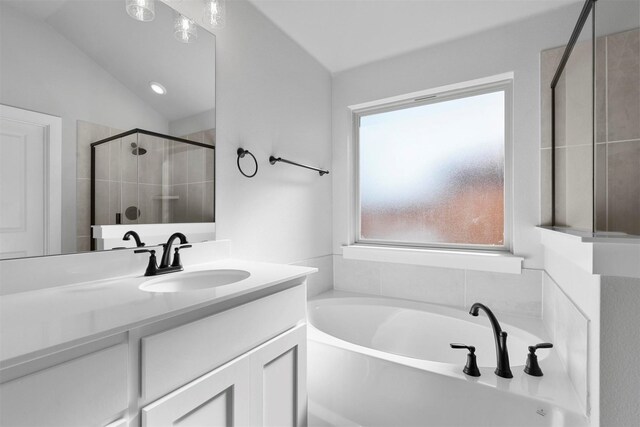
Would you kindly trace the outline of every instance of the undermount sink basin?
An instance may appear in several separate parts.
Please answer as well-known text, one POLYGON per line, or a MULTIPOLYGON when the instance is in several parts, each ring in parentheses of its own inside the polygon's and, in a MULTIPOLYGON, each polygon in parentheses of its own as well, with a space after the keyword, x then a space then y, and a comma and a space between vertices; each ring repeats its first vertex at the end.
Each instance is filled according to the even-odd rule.
POLYGON ((223 286, 235 283, 249 277, 250 273, 244 270, 226 269, 213 270, 181 273, 169 273, 165 276, 149 280, 140 285, 139 289, 148 292, 176 292, 191 291, 207 289, 223 286))

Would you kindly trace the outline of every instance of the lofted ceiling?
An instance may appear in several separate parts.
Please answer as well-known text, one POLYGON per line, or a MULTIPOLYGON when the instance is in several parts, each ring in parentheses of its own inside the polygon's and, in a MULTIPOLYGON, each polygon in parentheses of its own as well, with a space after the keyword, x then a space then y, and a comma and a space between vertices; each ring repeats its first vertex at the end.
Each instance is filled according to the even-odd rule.
POLYGON ((159 113, 169 122, 197 115, 215 108, 215 73, 210 72, 215 69, 215 36, 200 27, 197 40, 189 44, 180 43, 173 36, 174 11, 160 2, 156 2, 156 17, 151 23, 141 23, 130 18, 126 13, 124 0, 93 1, 89 0, 0 0, 2 4, 45 23, 86 55, 149 106, 159 113), (149 81, 158 81, 167 88, 167 95, 159 97, 149 89, 149 81))
POLYGON ((583 3, 583 0, 249 0, 268 18, 333 73, 428 46, 459 38, 557 9, 570 4, 583 3))

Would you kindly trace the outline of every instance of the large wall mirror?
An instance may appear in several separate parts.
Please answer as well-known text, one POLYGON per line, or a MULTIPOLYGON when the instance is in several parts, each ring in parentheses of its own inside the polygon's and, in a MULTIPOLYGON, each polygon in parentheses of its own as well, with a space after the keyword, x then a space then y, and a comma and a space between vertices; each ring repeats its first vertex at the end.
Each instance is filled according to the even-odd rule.
POLYGON ((128 9, 126 0, 1 0, 0 8, 0 259, 70 253, 110 248, 96 243, 95 226, 147 227, 151 224, 213 224, 215 220, 215 36, 197 22, 189 20, 161 1, 153 1, 153 14, 144 16, 128 9))

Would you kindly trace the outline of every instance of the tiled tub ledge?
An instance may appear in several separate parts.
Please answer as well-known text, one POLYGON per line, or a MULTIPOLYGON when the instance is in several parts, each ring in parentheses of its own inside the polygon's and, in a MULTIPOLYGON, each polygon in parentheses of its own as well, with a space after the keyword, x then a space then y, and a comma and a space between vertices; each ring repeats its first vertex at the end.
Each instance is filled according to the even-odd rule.
POLYGON ((520 274, 522 270, 522 262, 525 258, 506 252, 471 251, 419 248, 407 248, 361 245, 343 246, 343 258, 348 259, 418 265, 492 272, 520 274))
POLYGON ((541 242, 546 250, 561 254, 571 254, 572 260, 584 270, 591 274, 613 276, 640 278, 640 236, 635 236, 622 233, 600 232, 594 233, 560 227, 552 227, 542 226, 538 228, 541 234, 541 242))

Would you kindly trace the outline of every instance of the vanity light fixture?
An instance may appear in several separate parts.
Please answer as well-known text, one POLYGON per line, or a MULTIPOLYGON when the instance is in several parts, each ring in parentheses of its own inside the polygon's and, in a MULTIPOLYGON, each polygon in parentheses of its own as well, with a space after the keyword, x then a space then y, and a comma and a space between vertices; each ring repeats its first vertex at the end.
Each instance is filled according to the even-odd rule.
POLYGON ((149 84, 152 91, 159 95, 163 95, 167 93, 167 91, 165 87, 161 84, 157 82, 153 81, 152 80, 149 84))
POLYGON ((155 0, 126 0, 126 10, 129 16, 139 21, 146 22, 152 21, 155 16, 155 0))
POLYGON ((214 28, 223 28, 225 24, 226 20, 226 0, 205 0, 204 17, 204 22, 214 28))
POLYGON ((194 21, 181 14, 176 14, 174 22, 174 34, 176 38, 180 41, 184 43, 189 43, 195 41, 197 38, 197 27, 194 21))

